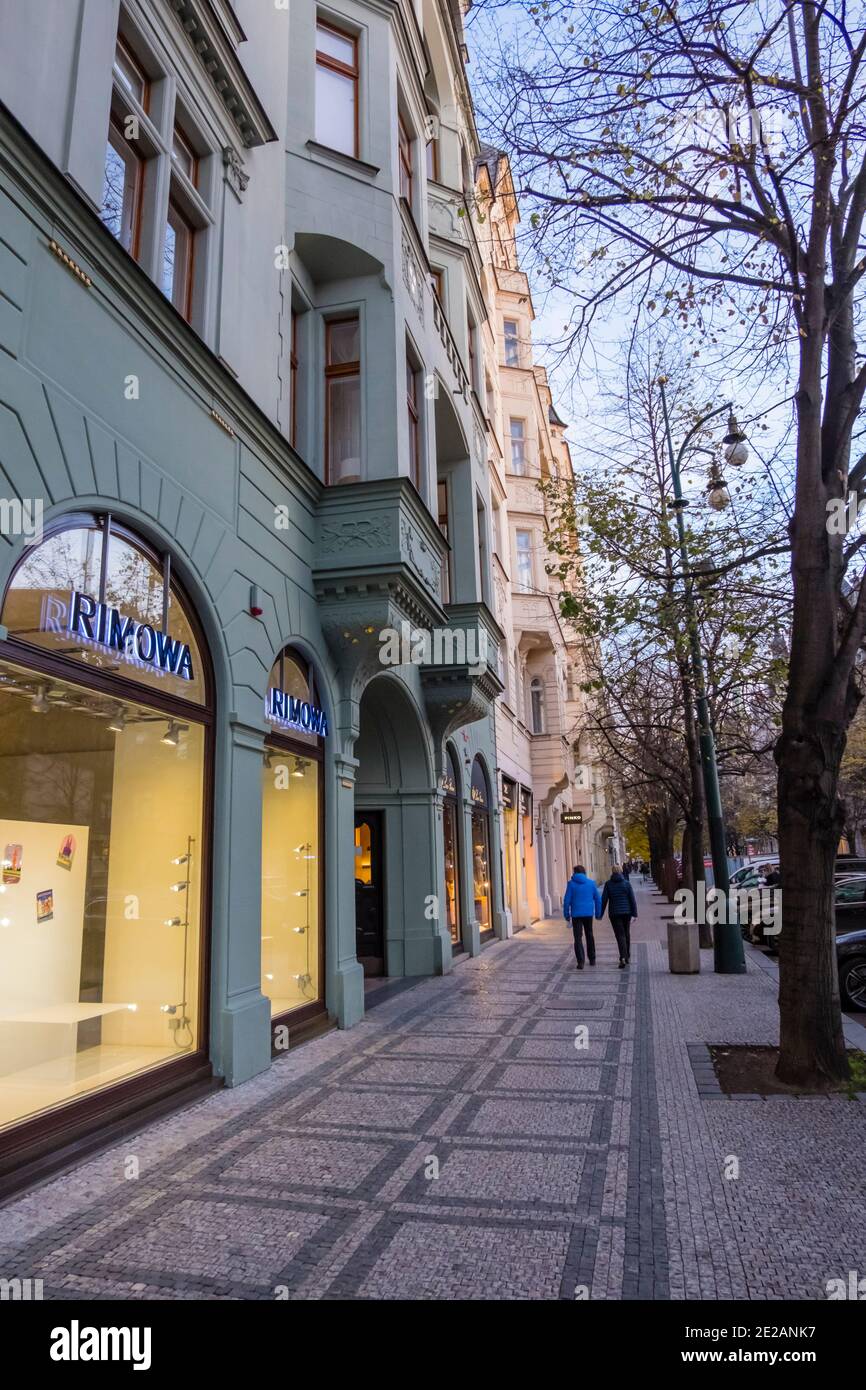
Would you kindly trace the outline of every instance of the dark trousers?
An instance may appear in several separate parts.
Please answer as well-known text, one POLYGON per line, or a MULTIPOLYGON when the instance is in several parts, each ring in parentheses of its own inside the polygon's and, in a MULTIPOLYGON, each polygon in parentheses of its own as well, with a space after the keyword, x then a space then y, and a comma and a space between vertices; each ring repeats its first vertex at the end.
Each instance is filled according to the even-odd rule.
POLYGON ((621 960, 628 960, 630 956, 630 916, 626 914, 611 914, 610 918, 617 943, 621 960))
POLYGON ((577 917, 570 919, 574 937, 574 952, 578 964, 584 964, 584 952, 582 938, 584 931, 586 935, 586 951, 591 964, 595 963, 595 945, 593 931, 593 916, 577 917))

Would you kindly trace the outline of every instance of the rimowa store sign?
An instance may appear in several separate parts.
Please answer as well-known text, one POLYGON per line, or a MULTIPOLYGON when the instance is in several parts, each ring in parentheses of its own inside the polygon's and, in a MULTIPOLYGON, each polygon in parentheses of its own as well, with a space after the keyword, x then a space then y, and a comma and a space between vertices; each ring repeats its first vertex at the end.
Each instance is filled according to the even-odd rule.
MULTIPOLYGON (((108 652, 118 653, 125 660, 189 681, 194 679, 190 645, 149 624, 142 622, 84 593, 71 591, 65 628, 70 634, 108 652)), ((61 630, 56 615, 51 614, 43 624, 45 630, 61 630)))
POLYGON ((324 737, 328 735, 328 725, 326 716, 320 708, 274 687, 268 690, 266 705, 267 718, 273 723, 286 728, 293 728, 324 737))

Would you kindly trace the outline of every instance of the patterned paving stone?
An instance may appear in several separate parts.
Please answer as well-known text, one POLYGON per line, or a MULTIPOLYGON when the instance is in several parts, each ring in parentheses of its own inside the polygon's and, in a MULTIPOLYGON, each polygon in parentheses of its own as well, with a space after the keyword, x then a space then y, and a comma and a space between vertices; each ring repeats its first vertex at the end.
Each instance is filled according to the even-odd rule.
POLYGON ((344 1128, 373 1129, 380 1131, 404 1131, 414 1129, 432 1106, 429 1092, 362 1091, 356 1092, 347 1089, 331 1091, 305 1112, 305 1121, 315 1126, 333 1125, 344 1128))
POLYGON ((274 1280, 296 1250, 327 1223, 327 1217, 304 1211, 289 1211, 273 1205, 235 1205, 228 1201, 189 1199, 179 1201, 142 1228, 131 1233, 102 1258, 114 1268, 128 1266, 147 1272, 147 1276, 171 1274, 227 1279, 238 1284, 261 1285, 263 1281, 274 1280))
POLYGON ((438 1201, 453 1198, 483 1201, 500 1207, 514 1204, 534 1206, 538 1209, 554 1207, 572 1208, 579 1198, 583 1160, 580 1154, 524 1151, 492 1152, 484 1149, 455 1147, 449 1150, 438 1179, 427 1182, 429 1200, 438 1201))
POLYGON ((318 1138, 307 1135, 282 1135, 264 1138, 242 1156, 220 1170, 220 1181, 255 1189, 261 1186, 314 1193, 323 1189, 338 1189, 348 1193, 370 1180, 371 1176, 392 1154, 392 1149, 386 1144, 354 1139, 318 1138))
POLYGON ((453 1062, 401 1059, 377 1058, 360 1065, 352 1074, 352 1081, 373 1085, 380 1084, 444 1087, 454 1083, 461 1072, 465 1069, 463 1064, 453 1062))
POLYGON ((544 1101, 509 1099, 487 1099, 482 1102, 466 1128, 468 1132, 479 1135, 499 1136, 504 1137, 533 1135, 569 1139, 586 1138, 591 1131, 595 1105, 577 1102, 544 1101))
POLYGON ((556 1298, 568 1247, 567 1232, 556 1230, 520 1229, 516 1230, 475 1226, 468 1242, 464 1226, 415 1221, 406 1223, 397 1230, 358 1289, 359 1297, 376 1299, 403 1298, 416 1299, 517 1300, 556 1298))
POLYGON ((602 1072, 600 1068, 573 1061, 568 1065, 542 1067, 529 1064, 515 1064, 504 1067, 497 1078, 495 1089, 538 1092, 579 1091, 596 1091, 600 1088, 602 1072))

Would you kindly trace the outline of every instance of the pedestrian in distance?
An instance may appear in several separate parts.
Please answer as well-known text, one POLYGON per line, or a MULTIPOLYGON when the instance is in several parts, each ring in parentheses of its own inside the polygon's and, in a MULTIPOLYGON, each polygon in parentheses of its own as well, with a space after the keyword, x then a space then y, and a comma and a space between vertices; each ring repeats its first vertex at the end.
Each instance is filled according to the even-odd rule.
POLYGON ((583 865, 576 865, 567 886, 563 902, 563 914, 573 932, 576 968, 581 971, 584 967, 583 937, 586 937, 586 955, 591 966, 595 965, 596 952, 593 931, 593 919, 602 916, 601 896, 594 880, 588 877, 583 865))
POLYGON ((634 891, 629 881, 622 873, 618 864, 613 864, 611 875, 603 888, 601 916, 607 910, 616 939, 619 952, 619 969, 625 968, 630 963, 630 920, 638 915, 634 891))

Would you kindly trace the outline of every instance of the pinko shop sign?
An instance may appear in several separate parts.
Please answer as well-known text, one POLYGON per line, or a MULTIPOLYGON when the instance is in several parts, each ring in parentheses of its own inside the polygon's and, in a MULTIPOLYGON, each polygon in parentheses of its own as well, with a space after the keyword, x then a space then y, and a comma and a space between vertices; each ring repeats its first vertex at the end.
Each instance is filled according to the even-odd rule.
POLYGON ((142 622, 79 591, 71 591, 67 609, 55 599, 49 611, 43 611, 42 630, 60 631, 64 629, 88 645, 119 654, 124 660, 190 681, 195 679, 189 645, 150 624, 142 622))
POLYGON ((277 688, 271 688, 268 692, 266 703, 266 712, 269 720, 284 727, 297 729, 324 737, 328 734, 328 723, 323 711, 310 703, 293 696, 277 688))

